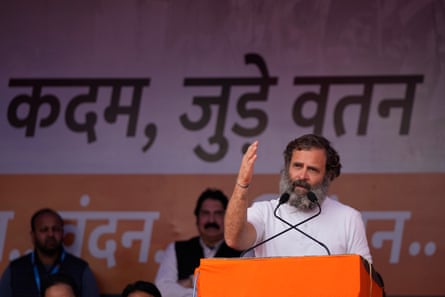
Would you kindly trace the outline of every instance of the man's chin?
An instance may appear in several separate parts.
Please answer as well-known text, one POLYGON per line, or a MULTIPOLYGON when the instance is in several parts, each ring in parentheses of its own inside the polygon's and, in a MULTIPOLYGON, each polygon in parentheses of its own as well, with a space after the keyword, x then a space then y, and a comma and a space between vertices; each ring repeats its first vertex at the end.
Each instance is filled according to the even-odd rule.
POLYGON ((217 238, 222 237, 223 239, 224 235, 220 233, 222 232, 219 230, 206 230, 205 234, 202 234, 206 237, 211 238, 217 238))
POLYGON ((39 250, 44 254, 48 256, 53 256, 58 254, 61 249, 58 245, 57 247, 52 246, 48 246, 39 250))

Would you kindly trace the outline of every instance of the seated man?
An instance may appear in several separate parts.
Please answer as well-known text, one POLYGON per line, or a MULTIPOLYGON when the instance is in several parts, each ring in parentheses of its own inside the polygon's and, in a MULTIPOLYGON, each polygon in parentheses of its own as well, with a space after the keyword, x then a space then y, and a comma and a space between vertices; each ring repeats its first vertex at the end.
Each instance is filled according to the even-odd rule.
POLYGON ((200 258, 219 257, 239 257, 241 252, 228 247, 224 241, 224 221, 225 211, 228 203, 228 199, 222 191, 214 189, 207 189, 199 196, 195 209, 196 223, 199 234, 200 235, 185 241, 177 241, 169 244, 166 250, 155 280, 156 285, 160 290, 163 297, 184 297, 193 295, 193 275, 195 268, 199 266, 200 258))
POLYGON ((80 292, 80 297, 99 297, 99 292, 98 287, 93 274, 87 262, 69 253, 64 249, 63 242, 64 229, 63 228, 63 220, 57 212, 49 208, 45 208, 37 211, 31 218, 31 237, 33 242, 34 248, 32 252, 12 261, 4 272, 0 281, 0 297, 18 297, 41 296, 42 280, 51 275, 57 273, 63 273, 71 276, 80 292))

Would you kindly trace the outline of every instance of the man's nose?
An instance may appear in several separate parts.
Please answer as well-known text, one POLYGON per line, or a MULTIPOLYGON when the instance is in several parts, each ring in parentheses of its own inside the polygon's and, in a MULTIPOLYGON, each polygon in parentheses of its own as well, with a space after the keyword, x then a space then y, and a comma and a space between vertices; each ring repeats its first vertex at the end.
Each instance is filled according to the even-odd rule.
POLYGON ((48 228, 47 234, 50 236, 53 236, 59 231, 58 228, 48 228))
POLYGON ((301 180, 306 180, 304 181, 308 180, 308 170, 305 168, 304 168, 300 170, 298 177, 301 180))

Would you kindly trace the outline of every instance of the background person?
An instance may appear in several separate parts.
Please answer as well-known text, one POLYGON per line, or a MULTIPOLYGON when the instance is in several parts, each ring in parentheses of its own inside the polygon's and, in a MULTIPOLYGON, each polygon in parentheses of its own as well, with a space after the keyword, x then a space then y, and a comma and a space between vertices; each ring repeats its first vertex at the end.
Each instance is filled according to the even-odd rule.
POLYGON ((43 280, 42 285, 42 297, 80 297, 77 286, 71 276, 64 274, 58 273, 50 275, 43 280))
POLYGON ((162 296, 159 290, 156 286, 156 285, 150 282, 139 280, 134 283, 128 284, 124 289, 121 295, 121 297, 162 297, 162 296))
POLYGON ((241 252, 231 248, 224 242, 224 218, 228 200, 227 196, 221 191, 217 189, 207 189, 202 193, 198 199, 194 212, 196 219, 196 224, 199 235, 188 240, 182 241, 177 241, 169 244, 164 254, 163 258, 156 276, 155 283, 162 293, 163 297, 184 297, 193 295, 193 275, 195 268, 199 266, 200 258, 221 257, 239 257, 241 252))
POLYGON ((43 208, 34 213, 31 219, 31 239, 35 249, 32 252, 12 261, 5 270, 0 281, 0 297, 21 297, 40 296, 42 287, 42 280, 52 274, 63 273, 71 276, 79 289, 81 297, 99 297, 99 292, 98 287, 93 274, 87 262, 67 252, 63 246, 63 237, 64 233, 63 224, 63 220, 57 212, 49 208, 43 208))

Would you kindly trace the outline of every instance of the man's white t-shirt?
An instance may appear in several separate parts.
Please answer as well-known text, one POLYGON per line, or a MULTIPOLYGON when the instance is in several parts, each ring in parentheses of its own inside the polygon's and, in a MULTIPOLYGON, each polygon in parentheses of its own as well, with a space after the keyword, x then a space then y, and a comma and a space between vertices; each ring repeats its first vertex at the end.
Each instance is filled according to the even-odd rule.
MULTIPOLYGON (((324 244, 329 250, 332 255, 337 254, 359 254, 371 263, 373 262, 370 253, 363 221, 359 211, 330 198, 327 196, 321 205, 321 214, 306 222, 296 227, 324 244)), ((255 248, 255 257, 296 256, 325 255, 329 254, 324 247, 296 230, 292 229, 255 248)), ((255 202, 252 206, 248 208, 248 221, 254 225, 257 233, 256 244, 275 235, 290 227, 281 221, 274 216, 274 211, 278 203, 277 199, 267 201, 263 201, 255 202)), ((301 211, 286 203, 280 206, 277 212, 277 215, 292 225, 294 225, 314 215, 318 212, 318 208, 305 212, 301 211)))

